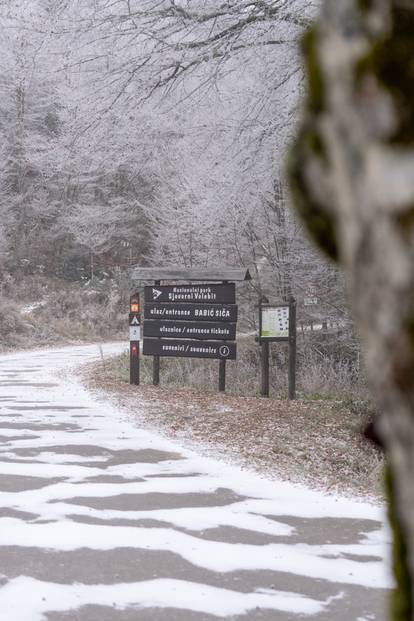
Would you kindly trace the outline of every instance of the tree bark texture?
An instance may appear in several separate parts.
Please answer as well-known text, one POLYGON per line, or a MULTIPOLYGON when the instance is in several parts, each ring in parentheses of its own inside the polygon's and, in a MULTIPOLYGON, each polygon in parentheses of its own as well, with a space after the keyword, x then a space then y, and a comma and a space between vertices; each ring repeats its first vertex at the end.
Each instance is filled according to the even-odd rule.
POLYGON ((345 272, 351 303, 365 349, 368 374, 382 412, 381 433, 388 459, 387 485, 390 501, 390 521, 394 534, 394 572, 398 583, 392 602, 392 620, 414 621, 413 601, 414 585, 414 0, 324 0, 318 21, 307 32, 303 40, 303 53, 307 71, 308 86, 302 121, 289 159, 289 176, 294 202, 315 241, 334 260, 339 262, 345 272))

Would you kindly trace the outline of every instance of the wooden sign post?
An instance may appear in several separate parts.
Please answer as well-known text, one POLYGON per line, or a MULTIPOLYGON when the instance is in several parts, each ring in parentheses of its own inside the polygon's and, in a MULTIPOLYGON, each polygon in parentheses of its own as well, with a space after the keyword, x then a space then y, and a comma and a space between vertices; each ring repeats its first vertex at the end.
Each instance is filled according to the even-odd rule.
POLYGON ((269 358, 270 350, 268 341, 265 340, 261 342, 261 396, 265 397, 269 397, 270 383, 270 369, 269 358))
POLYGON ((140 298, 138 292, 130 297, 129 327, 130 347, 130 385, 140 385, 140 349, 141 327, 140 302, 140 298))
POLYGON ((160 357, 165 356, 219 359, 219 391, 224 391, 226 386, 226 360, 235 360, 237 355, 236 332, 238 309, 236 302, 235 281, 246 281, 251 279, 248 270, 235 268, 214 269, 210 270, 170 268, 135 267, 130 270, 132 281, 152 281, 153 285, 144 287, 144 299, 143 354, 153 356, 153 384, 157 386, 160 381, 160 357), (169 284, 161 285, 166 280, 169 284), (178 282, 187 281, 183 285, 178 282))
POLYGON ((225 392, 226 388, 226 359, 221 359, 219 363, 219 392, 225 392))
POLYGON ((291 296, 288 304, 280 304, 274 305, 259 303, 259 337, 257 339, 261 346, 261 395, 264 397, 269 397, 270 374, 270 368, 269 359, 270 349, 269 344, 272 342, 287 342, 289 346, 288 395, 291 400, 296 398, 296 300, 291 296))
MULTIPOLYGON (((160 356, 158 355, 154 355, 153 360, 153 385, 155 386, 159 386, 160 382, 160 356)), ((160 285, 160 280, 156 280, 154 284, 159 287, 160 285)))
POLYGON ((296 358, 297 346, 296 341, 297 335, 296 312, 296 300, 291 296, 289 300, 289 365, 288 388, 289 400, 296 400, 296 358))
POLYGON ((182 339, 157 339, 151 338, 149 339, 144 339, 143 350, 144 355, 154 356, 182 357, 227 360, 226 359, 232 360, 236 359, 236 343, 224 343, 220 341, 213 341, 182 339))

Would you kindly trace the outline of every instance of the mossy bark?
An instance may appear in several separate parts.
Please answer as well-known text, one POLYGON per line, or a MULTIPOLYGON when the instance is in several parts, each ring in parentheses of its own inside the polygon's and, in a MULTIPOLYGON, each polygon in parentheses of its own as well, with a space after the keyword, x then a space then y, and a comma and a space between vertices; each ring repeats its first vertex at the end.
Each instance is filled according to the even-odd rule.
POLYGON ((308 82, 308 92, 304 102, 303 121, 290 154, 288 165, 293 198, 298 210, 315 242, 344 269, 351 301, 366 351, 366 364, 372 385, 383 413, 381 432, 389 463, 387 479, 390 507, 390 521, 394 535, 394 570, 397 586, 391 609, 391 621, 414 621, 413 599, 414 587, 414 414, 414 36, 414 0, 324 0, 320 18, 304 37, 303 50, 308 82))
POLYGON ((405 621, 412 618, 413 612, 413 605, 408 562, 408 555, 407 544, 401 529, 401 521, 399 518, 395 500, 392 470, 387 466, 385 476, 385 485, 388 504, 388 517, 393 537, 393 553, 392 557, 393 567, 393 571, 396 581, 396 587, 393 592, 391 598, 391 617, 392 621, 405 621))

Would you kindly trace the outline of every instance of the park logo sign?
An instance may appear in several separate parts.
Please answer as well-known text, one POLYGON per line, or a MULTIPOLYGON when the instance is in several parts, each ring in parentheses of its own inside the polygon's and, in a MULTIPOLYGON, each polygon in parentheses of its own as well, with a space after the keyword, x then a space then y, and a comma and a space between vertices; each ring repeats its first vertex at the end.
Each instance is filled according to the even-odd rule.
POLYGON ((235 283, 228 283, 224 284, 178 285, 145 287, 145 303, 155 302, 160 303, 165 302, 169 303, 172 302, 176 303, 180 302, 222 304, 235 304, 235 283))

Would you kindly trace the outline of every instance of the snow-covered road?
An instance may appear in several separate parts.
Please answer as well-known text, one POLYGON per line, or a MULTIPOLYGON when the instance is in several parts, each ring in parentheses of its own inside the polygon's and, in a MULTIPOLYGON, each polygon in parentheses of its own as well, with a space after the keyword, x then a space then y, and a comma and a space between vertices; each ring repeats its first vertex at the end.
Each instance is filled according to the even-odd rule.
MULTIPOLYGON (((198 455, 136 426, 132 417, 95 398, 83 389, 72 375, 69 368, 100 356, 98 346, 85 346, 0 356, 0 618, 5 621, 211 621, 216 618, 292 621, 303 615, 327 621, 382 621, 386 618, 384 601, 391 583, 388 571, 388 533, 382 522, 383 511, 373 506, 324 494, 286 483, 276 483, 198 455)), ((105 355, 124 349, 117 344, 104 346, 105 355)))

